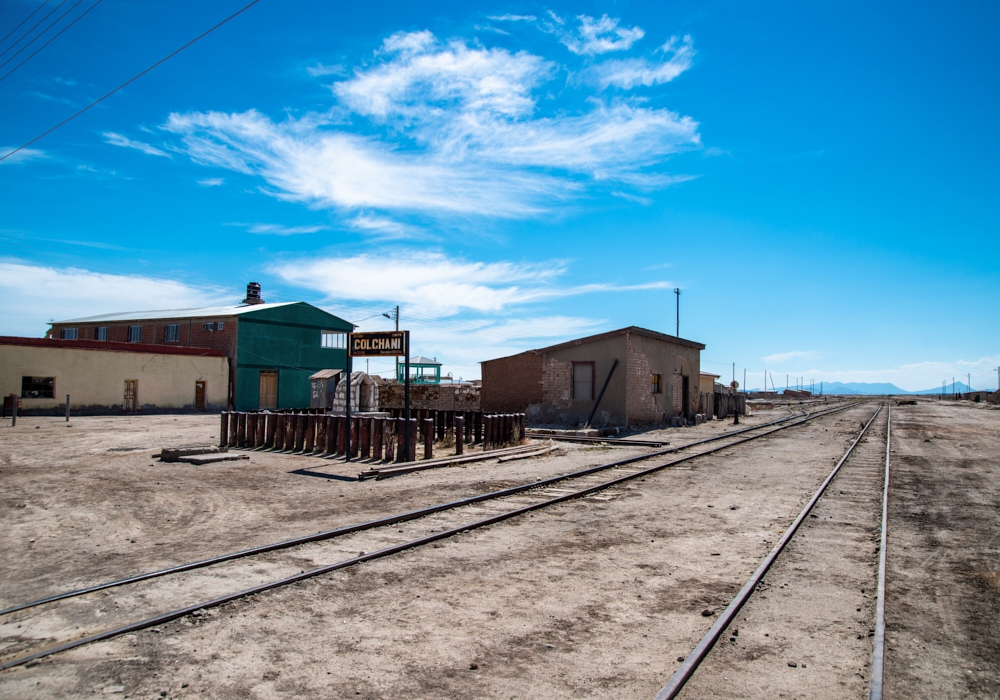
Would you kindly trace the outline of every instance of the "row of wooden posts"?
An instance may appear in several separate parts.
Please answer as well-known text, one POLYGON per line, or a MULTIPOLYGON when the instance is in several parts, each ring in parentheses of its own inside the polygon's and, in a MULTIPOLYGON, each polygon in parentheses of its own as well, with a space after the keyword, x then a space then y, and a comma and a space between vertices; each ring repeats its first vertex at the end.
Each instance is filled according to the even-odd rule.
MULTIPOLYGON (((410 419, 409 455, 405 450, 406 419, 400 418, 352 416, 350 420, 350 457, 380 461, 415 461, 418 442, 423 442, 424 459, 432 458, 435 434, 442 440, 447 436, 454 436, 455 455, 463 454, 465 444, 482 444, 483 449, 492 449, 522 442, 525 434, 525 414, 484 414, 480 412, 432 411, 434 415, 410 419), (466 422, 466 414, 470 414, 471 421, 466 422)), ((300 412, 225 412, 221 413, 220 446, 279 450, 342 456, 347 452, 348 421, 344 415, 319 413, 306 409, 300 412)))

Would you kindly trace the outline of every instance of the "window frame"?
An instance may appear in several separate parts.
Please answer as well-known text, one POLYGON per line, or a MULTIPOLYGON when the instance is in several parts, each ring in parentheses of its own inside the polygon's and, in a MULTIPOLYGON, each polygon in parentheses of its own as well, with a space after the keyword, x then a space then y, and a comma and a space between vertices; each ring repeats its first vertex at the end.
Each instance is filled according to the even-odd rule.
POLYGON ((106 342, 108 334, 108 327, 104 326, 105 327, 95 327, 94 332, 94 340, 99 341, 106 342))
POLYGON ((212 332, 214 332, 215 328, 215 323, 213 322, 205 322, 203 325, 205 331, 212 332))
POLYGON ((347 350, 347 331, 327 330, 321 330, 320 347, 326 349, 347 350), (333 339, 331 344, 327 344, 328 337, 333 339))
POLYGON ((79 329, 75 327, 73 328, 64 328, 60 329, 60 340, 79 340, 79 329))
POLYGON ((142 343, 142 325, 129 325, 127 328, 127 338, 126 342, 131 343, 142 343), (133 332, 134 330, 135 339, 133 339, 133 332))
POLYGON ((594 386, 596 382, 596 361, 571 361, 571 394, 572 400, 591 401, 595 398, 594 386), (576 366, 589 366, 591 378, 590 385, 590 397, 581 397, 577 396, 576 366))
POLYGON ((652 394, 657 395, 663 393, 663 377, 662 373, 651 373, 652 394))
POLYGON ((180 324, 165 324, 163 336, 164 343, 175 343, 179 342, 179 334, 180 324))
MULTIPOLYGON (((46 377, 22 376, 22 383, 21 387, 20 398, 25 399, 54 399, 56 395, 55 389, 56 377, 46 377), (51 381, 51 386, 49 387, 50 395, 45 394, 29 396, 25 395, 25 380, 31 380, 30 384, 33 386, 36 384, 36 380, 51 381)), ((35 392, 35 389, 29 389, 28 392, 35 392)))

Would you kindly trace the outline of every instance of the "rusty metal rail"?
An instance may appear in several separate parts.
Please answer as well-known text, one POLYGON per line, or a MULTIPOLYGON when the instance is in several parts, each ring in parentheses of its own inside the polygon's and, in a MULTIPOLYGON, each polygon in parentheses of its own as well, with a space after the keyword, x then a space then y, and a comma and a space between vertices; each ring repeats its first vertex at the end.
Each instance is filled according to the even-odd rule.
POLYGON ((443 511, 541 488, 559 482, 626 465, 766 428, 770 429, 667 462, 634 472, 576 491, 554 497, 430 535, 277 580, 75 640, 0 664, 0 671, 22 665, 44 657, 130 632, 141 630, 238 599, 407 550, 560 503, 579 498, 661 471, 677 464, 708 455, 758 439, 855 406, 856 401, 818 413, 794 415, 775 421, 676 447, 636 456, 509 488, 325 532, 266 545, 64 593, 0 610, 1 615, 97 591, 203 567, 251 555, 328 539, 347 534, 412 520, 443 511))
POLYGON ((799 514, 745 584, 658 694, 655 700, 673 700, 682 689, 751 596, 767 572, 793 536, 862 439, 882 409, 881 404, 867 422, 844 454, 799 514))
POLYGON ((887 417, 883 494, 882 502, 880 549, 877 594, 875 629, 873 644, 872 667, 869 696, 870 700, 882 700, 885 642, 885 604, 888 504, 890 471, 891 423, 891 402, 890 400, 887 417))

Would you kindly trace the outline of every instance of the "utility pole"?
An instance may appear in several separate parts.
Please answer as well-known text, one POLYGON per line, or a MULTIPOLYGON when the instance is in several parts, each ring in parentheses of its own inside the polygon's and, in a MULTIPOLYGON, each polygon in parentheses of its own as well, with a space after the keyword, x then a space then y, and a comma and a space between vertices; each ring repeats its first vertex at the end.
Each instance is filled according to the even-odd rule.
POLYGON ((682 291, 678 288, 674 288, 673 292, 674 291, 676 299, 676 305, 675 316, 676 324, 675 337, 679 338, 679 298, 682 291))
MULTIPOLYGON (((397 333, 399 330, 399 306, 397 305, 394 310, 394 312, 386 312, 382 314, 385 318, 395 319, 395 329, 397 333)), ((399 363, 398 356, 395 357, 395 377, 398 382, 399 368, 399 363)))

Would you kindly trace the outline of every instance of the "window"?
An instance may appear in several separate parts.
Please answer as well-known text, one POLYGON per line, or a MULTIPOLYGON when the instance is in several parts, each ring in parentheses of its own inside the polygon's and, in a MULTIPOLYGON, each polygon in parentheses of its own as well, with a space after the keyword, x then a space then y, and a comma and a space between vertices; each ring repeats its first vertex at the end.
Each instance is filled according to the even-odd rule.
POLYGON ((213 322, 209 322, 204 324, 204 328, 206 331, 213 332, 214 330, 215 325, 213 322))
POLYGON ((652 391, 653 394, 658 394, 662 393, 662 375, 658 373, 654 373, 651 375, 652 391))
POLYGON ((347 334, 343 332, 331 331, 325 330, 321 332, 321 347, 335 349, 346 349, 346 340, 347 334))
POLYGON ((78 340, 78 328, 65 328, 60 330, 60 339, 69 340, 78 340))
POLYGON ((96 327, 94 334, 94 339, 98 341, 107 341, 107 337, 108 327, 96 327))
POLYGON ((222 322, 216 322, 216 330, 221 332, 224 328, 224 323, 222 322))
POLYGON ((22 379, 22 385, 21 398, 54 398, 54 377, 30 377, 24 376, 22 379))
POLYGON ((179 324, 168 324, 164 326, 164 342, 179 342, 179 324))
POLYGON ((594 380, 594 362, 573 362, 573 400, 594 400, 593 388, 594 380))
POLYGON ((137 343, 141 342, 141 334, 142 326, 128 326, 127 338, 127 342, 132 343, 137 343))

